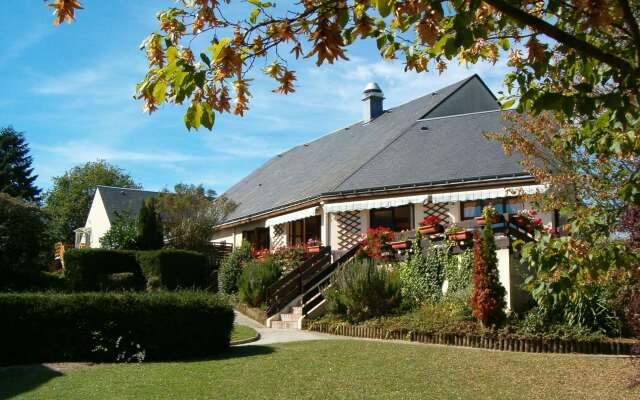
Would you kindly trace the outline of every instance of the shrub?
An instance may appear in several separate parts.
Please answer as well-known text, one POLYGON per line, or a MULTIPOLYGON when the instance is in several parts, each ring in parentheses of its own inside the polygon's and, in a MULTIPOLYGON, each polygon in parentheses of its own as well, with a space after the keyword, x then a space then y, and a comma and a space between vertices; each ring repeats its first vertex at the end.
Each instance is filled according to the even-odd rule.
POLYGON ((96 293, 70 294, 38 293, 0 294, 0 320, 4 323, 0 333, 0 363, 4 365, 74 360, 106 362, 130 360, 141 353, 146 360, 164 360, 211 356, 228 347, 234 318, 233 311, 226 301, 209 293, 188 291, 183 292, 133 293, 96 293))
POLYGON ((270 257, 260 261, 256 260, 248 262, 244 267, 238 282, 239 292, 239 297, 241 301, 253 307, 257 307, 263 304, 266 298, 267 290, 269 286, 279 279, 282 274, 282 268, 270 257))
POLYGON ((103 276, 118 273, 131 273, 135 275, 139 282, 144 283, 144 278, 140 267, 136 258, 136 252, 123 250, 91 249, 73 249, 65 252, 64 256, 65 266, 65 276, 70 289, 76 291, 93 291, 100 290, 100 280, 103 276))
POLYGON ((207 286, 208 266, 206 255, 192 251, 172 249, 163 249, 155 251, 141 251, 137 252, 137 259, 150 288, 162 288, 172 290, 179 288, 204 288, 207 286))
MULTIPOLYGON (((482 242, 477 232, 474 232, 473 255, 473 267, 472 278, 473 288, 471 302, 474 316, 485 326, 498 326, 502 324, 506 316, 504 311, 506 290, 500 282, 497 266, 497 260, 495 240, 491 224, 487 223, 484 228, 482 242)), ((484 214, 486 220, 490 221, 490 216, 486 211, 484 214)))
POLYGON ((98 276, 98 285, 100 290, 105 291, 113 291, 136 290, 144 290, 144 283, 136 274, 128 272, 118 273, 98 276))
POLYGON ((136 224, 136 220, 127 213, 123 213, 121 214, 116 212, 116 216, 114 221, 110 228, 100 239, 100 244, 104 249, 125 250, 125 249, 132 250, 138 248, 138 233, 136 224))
POLYGON ((331 284, 324 292, 328 308, 331 313, 344 316, 349 320, 357 322, 396 311, 401 304, 401 285, 399 275, 394 269, 390 269, 385 266, 377 265, 366 260, 361 260, 347 264, 339 269, 331 279, 331 284))
POLYGON ((218 273, 219 292, 227 294, 237 293, 238 289, 238 280, 242 272, 242 268, 243 264, 251 259, 251 244, 244 240, 241 245, 230 254, 222 260, 218 273))
POLYGON ((275 250, 271 255, 271 257, 277 265, 278 264, 281 268, 283 273, 287 273, 297 268, 302 265, 309 255, 305 250, 304 246, 293 246, 291 247, 281 247, 275 250))
POLYGON ((19 199, 0 193, 0 288, 9 289, 21 289, 29 285, 31 276, 37 275, 40 270, 44 269, 43 255, 46 241, 44 216, 40 209, 19 199))

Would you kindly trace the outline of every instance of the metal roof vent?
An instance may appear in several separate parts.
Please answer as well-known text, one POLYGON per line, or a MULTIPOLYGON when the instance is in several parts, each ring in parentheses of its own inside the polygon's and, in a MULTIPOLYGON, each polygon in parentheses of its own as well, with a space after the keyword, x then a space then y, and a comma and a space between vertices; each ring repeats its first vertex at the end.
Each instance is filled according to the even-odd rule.
POLYGON ((379 86, 375 83, 371 82, 365 88, 363 92, 364 112, 363 118, 363 122, 365 123, 369 122, 377 117, 383 113, 383 102, 384 98, 383 93, 379 86))

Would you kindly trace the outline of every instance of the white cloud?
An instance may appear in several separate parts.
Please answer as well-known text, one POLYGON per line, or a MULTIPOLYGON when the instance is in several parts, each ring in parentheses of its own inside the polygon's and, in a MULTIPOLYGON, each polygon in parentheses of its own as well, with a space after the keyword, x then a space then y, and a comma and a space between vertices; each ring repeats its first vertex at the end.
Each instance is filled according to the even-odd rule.
POLYGON ((36 150, 47 152, 63 158, 68 163, 80 163, 100 159, 104 159, 108 161, 121 161, 151 163, 170 163, 201 162, 214 160, 216 157, 207 157, 172 151, 153 150, 148 152, 134 151, 111 147, 89 142, 83 142, 74 141, 59 145, 51 146, 35 144, 31 146, 36 150))

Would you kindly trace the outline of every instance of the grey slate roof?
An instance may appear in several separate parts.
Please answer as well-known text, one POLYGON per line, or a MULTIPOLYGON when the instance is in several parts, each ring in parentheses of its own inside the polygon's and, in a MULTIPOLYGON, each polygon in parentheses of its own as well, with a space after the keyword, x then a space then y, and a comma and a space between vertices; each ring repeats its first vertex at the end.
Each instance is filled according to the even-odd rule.
POLYGON ((238 207, 226 218, 228 222, 330 193, 349 191, 459 178, 523 173, 516 159, 507 159, 497 143, 489 143, 482 134, 483 130, 499 129, 502 120, 499 111, 463 117, 434 119, 429 122, 418 122, 422 118, 428 117, 432 112, 436 115, 474 111, 497 110, 499 106, 494 97, 478 77, 474 76, 389 110, 367 124, 359 122, 274 157, 228 190, 225 195, 237 203, 238 207), (430 126, 428 131, 421 130, 421 126, 430 126), (449 104, 454 100, 460 104, 449 104))
POLYGON ((117 213, 121 214, 126 213, 132 213, 136 215, 141 208, 144 201, 148 198, 158 196, 158 192, 147 191, 136 189, 120 188, 100 185, 96 189, 99 191, 105 208, 110 222, 113 223, 117 213))

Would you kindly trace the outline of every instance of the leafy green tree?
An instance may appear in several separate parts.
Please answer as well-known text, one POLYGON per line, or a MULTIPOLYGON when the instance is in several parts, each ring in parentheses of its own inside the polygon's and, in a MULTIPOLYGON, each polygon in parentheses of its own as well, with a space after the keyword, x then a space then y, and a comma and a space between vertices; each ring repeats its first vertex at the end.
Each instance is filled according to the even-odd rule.
POLYGON ((38 176, 33 174, 32 159, 29 155, 29 148, 25 140, 23 133, 15 131, 12 127, 0 128, 0 192, 6 193, 11 196, 21 198, 28 201, 39 201, 39 197, 41 190, 35 186, 34 182, 38 176))
POLYGON ((138 231, 137 220, 131 216, 131 213, 116 213, 115 219, 110 228, 100 239, 100 246, 107 249, 130 250, 138 249, 138 231))
POLYGON ((137 234, 138 236, 137 241, 138 247, 142 250, 153 250, 162 248, 164 244, 164 234, 163 227, 160 216, 156 211, 156 202, 155 198, 149 198, 143 204, 138 217, 137 234))
POLYGON ((166 191, 159 195, 157 206, 159 212, 163 217, 163 224, 168 243, 171 247, 198 251, 207 247, 212 237, 213 228, 236 206, 224 196, 217 197, 215 191, 205 190, 202 185, 198 186, 183 184, 176 184, 173 193, 166 191))
POLYGON ((0 287, 10 287, 18 281, 29 281, 28 277, 42 270, 47 266, 43 257, 44 247, 47 243, 45 233, 46 219, 41 210, 36 206, 25 201, 8 195, 0 192, 0 287))
POLYGON ((69 242, 74 242, 74 229, 84 226, 97 185, 100 185, 128 188, 141 188, 128 174, 121 169, 102 160, 94 162, 88 162, 82 165, 74 167, 61 176, 53 178, 53 188, 45 193, 45 208, 50 219, 49 227, 53 238, 58 241, 69 242))

